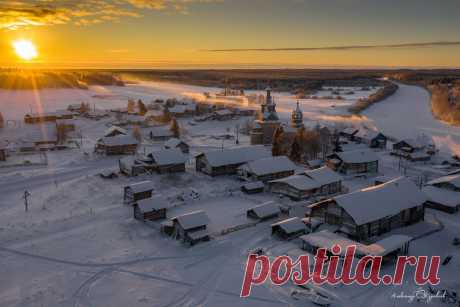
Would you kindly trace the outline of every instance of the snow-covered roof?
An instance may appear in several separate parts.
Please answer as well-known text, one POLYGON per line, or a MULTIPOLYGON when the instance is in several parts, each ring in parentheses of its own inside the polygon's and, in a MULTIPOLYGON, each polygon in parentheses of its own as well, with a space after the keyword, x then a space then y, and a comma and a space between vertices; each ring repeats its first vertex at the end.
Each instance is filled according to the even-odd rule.
POLYGON ((169 149, 164 149, 150 153, 149 156, 151 156, 157 165, 162 165, 181 164, 186 162, 187 160, 187 156, 183 154, 181 150, 177 148, 173 148, 169 149))
POLYGON ((337 152, 336 154, 343 162, 348 163, 363 163, 377 161, 379 160, 377 156, 373 151, 369 150, 352 150, 354 151, 337 152))
POLYGON ((343 178, 335 172, 329 168, 325 166, 320 168, 312 170, 305 171, 305 175, 309 177, 320 184, 321 186, 324 185, 330 184, 334 182, 338 182, 343 180, 343 178))
POLYGON ((254 182, 250 182, 243 185, 243 186, 246 190, 263 189, 264 187, 264 183, 261 181, 256 181, 254 182))
POLYGON ((357 133, 358 129, 353 127, 348 127, 344 129, 343 128, 342 133, 347 134, 353 135, 353 134, 357 133))
POLYGON ((365 251, 367 255, 378 256, 384 256, 400 248, 405 244, 411 241, 412 237, 404 235, 392 235, 388 237, 378 241, 376 243, 369 245, 365 245, 363 250, 365 251))
POLYGON ((196 211, 188 213, 172 218, 173 221, 177 221, 182 227, 185 230, 191 229, 207 225, 210 221, 209 218, 205 212, 200 210, 201 211, 196 211))
POLYGON ((220 116, 233 115, 233 111, 232 111, 228 109, 221 109, 223 110, 219 110, 215 111, 216 114, 220 116))
POLYGON ((371 140, 377 137, 380 133, 379 131, 375 131, 367 129, 360 129, 354 136, 359 138, 367 140, 371 140))
POLYGON ((404 210, 423 205, 427 199, 426 195, 411 181, 403 176, 380 185, 362 189, 351 193, 338 196, 333 198, 337 205, 343 208, 353 219, 357 225, 361 225, 381 219, 381 218, 395 215, 404 210))
POLYGON ((190 239, 195 240, 199 240, 209 236, 210 235, 208 230, 206 229, 205 229, 197 231, 189 232, 188 231, 187 235, 190 239))
POLYGON ((158 127, 151 130, 151 132, 152 136, 157 137, 171 136, 172 137, 174 135, 172 131, 168 128, 170 127, 158 127))
POLYGON ((413 148, 418 149, 422 148, 426 146, 426 144, 422 144, 422 143, 415 139, 413 139, 409 138, 411 139, 406 139, 402 140, 399 142, 397 143, 403 142, 407 144, 408 145, 413 148))
POLYGON ((429 201, 451 207, 455 207, 460 206, 460 192, 453 191, 446 189, 438 188, 434 186, 425 186, 422 190, 427 196, 429 201))
POLYGON ((126 135, 129 133, 126 130, 120 127, 114 125, 110 127, 104 132, 104 136, 107 137, 111 135, 111 134, 115 132, 119 132, 121 134, 126 135))
POLYGON ((227 165, 240 164, 259 159, 270 157, 272 156, 269 150, 263 146, 250 146, 248 147, 244 147, 228 149, 211 151, 204 153, 203 154, 211 166, 216 167, 227 165))
POLYGON ((165 148, 174 148, 178 146, 182 143, 186 144, 183 141, 177 138, 172 138, 170 139, 164 143, 165 148))
POLYGON ((132 145, 136 145, 139 143, 138 142, 133 136, 129 135, 115 135, 117 136, 109 137, 104 137, 99 141, 102 143, 106 146, 117 146, 132 145))
POLYGON ((273 224, 272 223, 271 227, 279 226, 282 229, 288 234, 297 232, 306 229, 305 225, 300 218, 296 217, 293 217, 273 224))
POLYGON ((152 117, 159 117, 163 116, 163 111, 157 110, 149 110, 149 112, 148 110, 144 116, 145 118, 152 117))
POLYGON ((133 192, 134 193, 139 193, 149 191, 154 189, 154 184, 152 181, 146 180, 148 181, 144 181, 131 184, 126 187, 129 187, 133 192))
POLYGON ((248 211, 253 211, 258 218, 263 218, 271 216, 280 213, 280 209, 278 205, 274 202, 270 201, 265 203, 261 204, 249 209, 248 211))
POLYGON ((271 181, 268 183, 284 183, 298 190, 310 190, 318 188, 321 186, 319 183, 312 179, 304 175, 293 175, 291 176, 271 181))
POLYGON ((138 207, 139 208, 141 212, 149 212, 155 210, 165 209, 169 207, 170 205, 168 201, 168 200, 161 196, 157 195, 147 199, 143 199, 136 202, 138 207))
POLYGON ((278 156, 274 157, 271 157, 260 159, 253 161, 251 161, 241 166, 240 168, 245 170, 256 175, 257 176, 261 176, 269 174, 284 172, 290 171, 294 171, 296 168, 295 164, 285 156, 278 156))
POLYGON ((168 109, 170 113, 179 114, 185 113, 187 111, 187 107, 184 105, 175 105, 175 106, 168 109))
POLYGON ((460 174, 455 174, 457 175, 450 175, 441 177, 427 182, 427 185, 434 185, 442 183, 448 183, 456 187, 456 188, 460 188, 460 174))

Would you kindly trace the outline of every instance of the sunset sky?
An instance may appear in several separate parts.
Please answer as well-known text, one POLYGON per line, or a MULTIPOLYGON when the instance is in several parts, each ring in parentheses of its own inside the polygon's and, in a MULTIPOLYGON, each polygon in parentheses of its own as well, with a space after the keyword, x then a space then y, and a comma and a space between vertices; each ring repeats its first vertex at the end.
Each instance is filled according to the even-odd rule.
POLYGON ((10 1, 0 0, 0 67, 76 67, 113 68, 272 67, 460 67, 460 24, 458 0, 215 0, 48 0, 10 1), (20 39, 33 41, 38 51, 38 57, 29 61, 20 60, 11 44, 20 39))

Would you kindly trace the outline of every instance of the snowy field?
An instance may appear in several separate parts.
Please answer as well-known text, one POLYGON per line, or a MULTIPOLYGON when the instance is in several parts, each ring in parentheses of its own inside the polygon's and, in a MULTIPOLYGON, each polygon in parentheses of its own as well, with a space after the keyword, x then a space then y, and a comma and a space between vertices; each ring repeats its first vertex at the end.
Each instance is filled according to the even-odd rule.
MULTIPOLYGON (((119 177, 113 180, 105 180, 96 175, 102 170, 117 167, 117 158, 86 156, 112 119, 95 120, 79 119, 78 123, 83 135, 83 148, 48 153, 48 166, 34 166, 0 169, 0 306, 108 306, 112 307, 181 306, 315 306, 309 302, 293 299, 290 292, 297 288, 289 283, 279 288, 268 284, 254 288, 251 297, 242 300, 239 296, 248 251, 262 247, 270 257, 286 254, 296 256, 302 253, 297 240, 286 242, 271 238, 269 225, 274 221, 265 222, 189 248, 159 233, 159 223, 145 224, 133 219, 132 209, 122 204, 122 192, 125 185, 147 179, 154 181, 155 192, 175 201, 169 216, 196 210, 206 210, 210 216, 212 233, 236 225, 247 223, 245 209, 269 200, 275 200, 284 205, 293 205, 297 203, 265 193, 247 196, 239 191, 240 181, 230 176, 212 178, 195 172, 193 163, 187 163, 187 174, 142 176, 134 178, 119 177), (26 189, 31 193, 30 210, 25 214, 22 195, 26 189), (198 199, 183 197, 192 189, 200 195, 198 199)), ((387 100, 371 107, 362 118, 343 117, 356 99, 370 93, 357 93, 343 100, 307 99, 299 101, 307 124, 342 122, 375 126, 394 137, 416 137, 421 132, 444 142, 443 152, 453 152, 460 143, 460 128, 449 127, 432 118, 429 108, 429 95, 418 87, 401 86, 400 90, 387 100)), ((144 83, 125 87, 94 87, 90 91, 74 90, 43 90, 38 93, 30 91, 0 91, 0 110, 6 119, 19 121, 29 109, 50 111, 66 108, 70 103, 89 102, 100 109, 126 106, 127 98, 142 99, 147 103, 156 98, 197 97, 205 91, 215 93, 219 89, 164 83, 144 83)), ((441 267, 442 286, 460 291, 460 248, 451 244, 454 237, 460 236, 460 216, 427 210, 425 222, 393 232, 416 236, 441 225, 443 230, 411 242, 410 255, 427 255, 454 256, 448 266, 441 267)), ((397 306, 427 306, 423 303, 391 298, 394 293, 412 294, 419 288, 410 280, 411 270, 402 286, 349 286, 323 287, 322 291, 335 298, 333 306, 370 306, 374 307, 397 306)), ((181 119, 180 124, 187 132, 183 137, 191 146, 192 155, 203 150, 234 146, 235 140, 220 140, 216 136, 234 131, 235 125, 244 123, 248 118, 238 120, 205 122, 190 126, 189 119, 181 119)), ((286 93, 274 93, 281 119, 287 121, 296 102, 296 98, 286 93)), ((381 161, 380 175, 399 176, 398 163, 387 151, 377 152, 381 161)), ((352 191, 373 184, 373 178, 345 179, 344 185, 352 191)), ((0 133, 0 137, 21 135, 21 127, 11 127, 0 133)), ((408 175, 416 178, 420 173, 415 167, 407 169, 408 175)), ((143 146, 153 149, 162 148, 160 143, 148 143, 143 146)), ((240 146, 249 144, 249 136, 241 135, 240 146)), ((429 306, 451 306, 434 299, 429 306)), ((390 265, 383 268, 384 273, 390 273, 394 268, 390 265)))

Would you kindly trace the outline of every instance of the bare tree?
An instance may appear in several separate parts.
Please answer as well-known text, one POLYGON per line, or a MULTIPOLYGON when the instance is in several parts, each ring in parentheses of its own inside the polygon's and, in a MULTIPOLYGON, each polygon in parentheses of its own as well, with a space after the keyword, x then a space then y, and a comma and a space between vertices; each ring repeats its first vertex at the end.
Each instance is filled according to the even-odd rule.
POLYGON ((137 140, 140 142, 142 141, 142 135, 140 127, 137 125, 133 127, 132 136, 137 140))
POLYGON ((180 129, 177 121, 176 118, 172 118, 170 130, 173 132, 174 137, 179 138, 180 136, 180 129))

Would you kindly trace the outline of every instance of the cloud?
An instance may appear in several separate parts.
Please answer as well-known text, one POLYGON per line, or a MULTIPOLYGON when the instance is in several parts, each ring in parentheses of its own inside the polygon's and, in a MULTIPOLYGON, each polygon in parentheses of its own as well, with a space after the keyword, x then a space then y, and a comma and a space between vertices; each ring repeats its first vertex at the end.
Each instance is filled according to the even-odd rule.
POLYGON ((71 23, 80 26, 84 26, 106 22, 117 22, 123 17, 137 18, 142 17, 142 13, 148 10, 186 12, 190 5, 196 3, 203 3, 220 2, 223 0, 58 0, 54 1, 48 0, 21 0, 7 1, 0 0, 0 30, 18 30, 16 29, 38 26, 46 26, 71 23))
POLYGON ((439 41, 437 42, 431 42, 409 43, 392 44, 382 45, 354 45, 336 46, 314 47, 296 47, 274 48, 253 48, 231 49, 206 49, 200 51, 213 52, 252 52, 250 51, 259 52, 268 52, 291 51, 345 51, 349 50, 370 49, 381 49, 404 48, 433 47, 440 46, 460 46, 460 41, 439 41))

